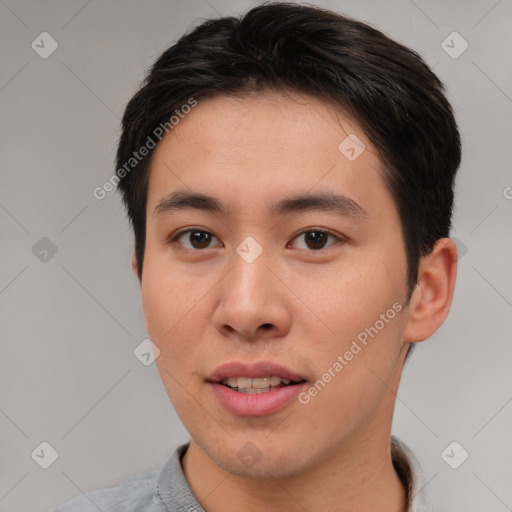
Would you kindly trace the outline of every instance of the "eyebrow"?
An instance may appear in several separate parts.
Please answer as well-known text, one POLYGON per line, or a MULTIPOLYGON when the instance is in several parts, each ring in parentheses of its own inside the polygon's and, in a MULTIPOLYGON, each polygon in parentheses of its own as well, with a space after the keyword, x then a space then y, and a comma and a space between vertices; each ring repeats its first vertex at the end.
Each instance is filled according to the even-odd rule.
MULTIPOLYGON (((357 219, 366 219, 368 215, 364 208, 347 196, 334 193, 304 193, 296 196, 283 199, 271 205, 269 209, 270 213, 277 215, 283 215, 294 212, 317 211, 332 212, 342 216, 357 219)), ((228 208, 216 198, 200 193, 184 191, 175 191, 162 199, 154 209, 153 216, 162 217, 177 211, 196 209, 228 216, 228 208)))

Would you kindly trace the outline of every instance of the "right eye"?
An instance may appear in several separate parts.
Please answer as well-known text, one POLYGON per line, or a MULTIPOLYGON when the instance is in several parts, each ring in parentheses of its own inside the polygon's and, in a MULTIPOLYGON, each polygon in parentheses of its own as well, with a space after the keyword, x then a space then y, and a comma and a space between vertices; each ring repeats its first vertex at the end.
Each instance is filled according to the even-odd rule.
MULTIPOLYGON (((208 249, 213 239, 219 240, 213 234, 206 231, 195 229, 187 229, 189 230, 182 231, 172 238, 171 243, 178 243, 184 247, 188 249, 195 250, 208 249)), ((221 246, 222 244, 218 245, 221 246)))

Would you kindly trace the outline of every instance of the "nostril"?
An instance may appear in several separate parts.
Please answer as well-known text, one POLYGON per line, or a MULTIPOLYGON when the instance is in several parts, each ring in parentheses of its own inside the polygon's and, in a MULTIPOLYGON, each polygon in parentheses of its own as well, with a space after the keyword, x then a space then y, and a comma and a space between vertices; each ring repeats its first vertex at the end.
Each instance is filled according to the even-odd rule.
POLYGON ((261 327, 266 330, 268 330, 272 328, 273 327, 272 324, 268 323, 265 323, 264 325, 263 323, 261 327))

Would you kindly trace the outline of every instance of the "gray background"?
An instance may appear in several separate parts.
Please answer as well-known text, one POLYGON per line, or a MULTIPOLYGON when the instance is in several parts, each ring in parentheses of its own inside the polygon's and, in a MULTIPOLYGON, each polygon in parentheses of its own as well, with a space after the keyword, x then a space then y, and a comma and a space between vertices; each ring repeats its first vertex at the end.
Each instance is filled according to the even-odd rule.
MULTIPOLYGON (((1 167, 0 214, 2 251, 0 281, 1 340, 0 375, 0 510, 5 511, 44 511, 82 492, 117 484, 128 476, 159 467, 187 434, 174 413, 154 365, 145 367, 132 352, 145 337, 138 284, 130 271, 131 233, 116 192, 99 201, 91 193, 112 174, 121 112, 155 58, 199 18, 238 14, 260 2, 215 0, 165 1, 27 1, 5 0, 0 2, 0 48, 1 167), (48 31, 60 46, 48 59, 42 59, 30 46, 43 31, 48 31), (30 455, 45 440, 59 453, 56 461, 44 471, 30 455), (43 259, 44 241, 34 248, 43 236, 51 240, 58 252, 43 259)), ((407 365, 397 401, 394 431, 416 452, 441 511, 500 512, 512 509, 510 426, 512 422, 511 322, 512 294, 510 219, 511 208, 512 82, 510 64, 512 2, 508 0, 449 1, 349 0, 314 2, 371 23, 399 41, 419 51, 446 84, 461 128, 465 153, 457 184, 454 232, 461 250, 459 273, 452 311, 447 321, 431 340, 420 345, 407 365), (458 469, 451 469, 440 454, 454 440, 470 454, 458 469), (470 44, 467 50, 455 60, 440 45, 455 30, 470 44)), ((459 458, 462 450, 456 447, 451 460, 459 458)), ((460 40, 450 44, 460 49, 460 40)))

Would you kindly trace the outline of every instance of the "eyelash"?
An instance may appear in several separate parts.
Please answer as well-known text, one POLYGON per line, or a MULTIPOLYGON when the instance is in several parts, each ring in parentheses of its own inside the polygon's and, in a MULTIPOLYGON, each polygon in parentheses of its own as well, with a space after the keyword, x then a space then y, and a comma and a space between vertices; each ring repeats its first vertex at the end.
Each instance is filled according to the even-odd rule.
MULTIPOLYGON (((294 240, 300 236, 310 233, 318 233, 325 234, 335 239, 335 243, 319 249, 300 249, 302 250, 306 250, 309 252, 319 252, 327 249, 338 242, 342 242, 346 241, 344 238, 336 234, 329 230, 317 228, 309 228, 302 231, 293 237, 292 240, 294 240)), ((169 237, 168 244, 173 244, 178 243, 179 239, 185 235, 193 232, 198 233, 205 233, 213 236, 218 239, 214 234, 208 231, 200 229, 189 228, 179 232, 173 236, 169 237)), ((195 252, 199 252, 211 249, 211 247, 207 247, 203 249, 189 248, 185 247, 185 249, 195 252)))

